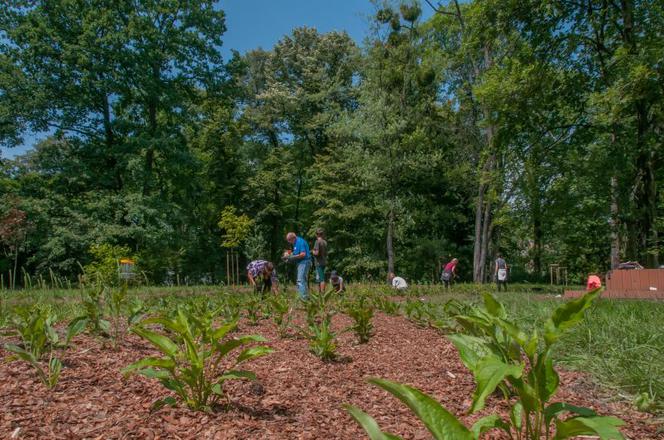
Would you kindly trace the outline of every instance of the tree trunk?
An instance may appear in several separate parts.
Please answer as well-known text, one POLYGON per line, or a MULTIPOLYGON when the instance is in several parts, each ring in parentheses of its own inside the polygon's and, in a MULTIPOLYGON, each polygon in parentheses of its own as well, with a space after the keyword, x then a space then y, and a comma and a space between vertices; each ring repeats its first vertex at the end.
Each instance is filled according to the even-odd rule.
POLYGON ((394 260, 395 260, 393 244, 394 235, 395 219, 394 212, 391 207, 388 216, 388 225, 387 232, 386 247, 388 262, 388 273, 395 272, 395 267, 394 260))
POLYGON ((18 260, 19 248, 18 241, 15 245, 14 263, 12 281, 12 290, 16 289, 15 283, 16 285, 16 280, 17 266, 18 260))
POLYGON ((480 265, 481 243, 482 220, 483 216, 484 197, 486 189, 485 185, 481 182, 480 182, 476 204, 475 213, 475 223, 474 246, 473 269, 473 281, 477 283, 481 282, 480 265))
POLYGON ((615 174, 611 178, 611 183, 610 187, 611 191, 610 218, 611 238, 611 246, 610 255, 611 269, 617 268, 620 263, 620 248, 621 244, 619 227, 620 228, 619 218, 618 191, 618 180, 615 174))
POLYGON ((482 229, 482 237, 479 267, 480 267, 480 276, 481 282, 486 282, 488 278, 486 270, 487 257, 489 248, 490 238, 490 232, 493 228, 490 227, 492 218, 491 214, 492 208, 492 204, 491 200, 488 200, 484 209, 484 215, 482 229))

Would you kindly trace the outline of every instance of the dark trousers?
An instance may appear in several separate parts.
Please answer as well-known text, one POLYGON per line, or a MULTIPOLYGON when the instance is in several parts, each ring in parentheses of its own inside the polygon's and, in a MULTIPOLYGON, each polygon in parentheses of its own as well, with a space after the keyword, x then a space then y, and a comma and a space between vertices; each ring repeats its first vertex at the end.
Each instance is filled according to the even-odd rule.
POLYGON ((504 290, 506 293, 507 289, 507 281, 497 281, 497 288, 500 293, 501 289, 501 285, 504 290))

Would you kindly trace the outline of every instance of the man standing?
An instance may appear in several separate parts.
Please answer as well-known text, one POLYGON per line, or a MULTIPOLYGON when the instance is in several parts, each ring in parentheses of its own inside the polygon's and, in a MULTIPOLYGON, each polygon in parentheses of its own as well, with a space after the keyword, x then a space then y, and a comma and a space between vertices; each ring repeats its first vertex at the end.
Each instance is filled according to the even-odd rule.
POLYGON ((249 282, 254 288, 255 293, 259 292, 262 297, 265 292, 270 291, 274 293, 278 293, 278 278, 273 263, 263 260, 254 260, 249 263, 247 267, 247 277, 249 282))
POLYGON ((495 262, 495 274, 497 286, 499 293, 501 290, 501 285, 506 292, 507 290, 507 265, 501 254, 499 253, 497 258, 495 262))
POLYGON ((303 238, 299 237, 293 232, 289 232, 286 237, 287 242, 293 246, 292 253, 288 254, 288 252, 284 253, 284 258, 286 261, 295 263, 297 270, 297 286, 300 299, 304 300, 308 300, 307 283, 307 278, 311 263, 311 258, 309 246, 303 238))
POLYGON ((324 231, 321 227, 316 230, 316 241, 312 253, 315 258, 316 270, 316 280, 318 284, 318 289, 319 293, 325 291, 325 271, 327 260, 327 243, 325 239, 324 231))

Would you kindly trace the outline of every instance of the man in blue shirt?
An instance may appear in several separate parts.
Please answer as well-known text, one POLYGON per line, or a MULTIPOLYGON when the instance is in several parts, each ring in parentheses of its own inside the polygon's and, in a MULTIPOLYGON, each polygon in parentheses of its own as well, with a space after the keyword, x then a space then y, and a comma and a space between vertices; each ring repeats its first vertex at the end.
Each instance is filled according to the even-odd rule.
POLYGON ((286 237, 287 242, 294 246, 291 255, 285 254, 284 256, 287 261, 295 263, 297 268, 297 286, 300 299, 304 300, 308 300, 307 283, 308 274, 311 264, 311 259, 309 245, 303 238, 299 237, 293 232, 289 232, 286 237))

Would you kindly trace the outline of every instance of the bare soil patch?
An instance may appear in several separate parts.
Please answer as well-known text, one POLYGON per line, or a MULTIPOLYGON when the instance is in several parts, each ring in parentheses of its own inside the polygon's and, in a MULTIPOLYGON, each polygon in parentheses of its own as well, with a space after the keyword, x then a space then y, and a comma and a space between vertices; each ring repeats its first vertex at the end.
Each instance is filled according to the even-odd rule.
MULTIPOLYGON (((474 385, 472 376, 463 366, 453 345, 434 330, 419 328, 401 317, 392 317, 378 313, 375 319, 375 335, 368 344, 358 345, 351 333, 341 333, 339 344, 340 362, 324 363, 309 353, 307 341, 302 339, 279 339, 271 321, 263 321, 257 326, 241 325, 240 334, 263 334, 276 352, 247 365, 260 379, 256 383, 236 382, 227 386, 232 402, 230 410, 214 413, 195 413, 183 408, 166 408, 150 413, 151 404, 168 393, 156 381, 137 376, 124 379, 119 370, 146 355, 156 354, 149 345, 131 334, 116 352, 98 339, 87 336, 76 337, 75 346, 63 356, 65 367, 56 390, 49 392, 39 383, 32 370, 22 363, 1 364, 0 369, 0 438, 43 439, 363 439, 367 436, 342 408, 344 402, 357 405, 377 419, 383 429, 410 439, 430 439, 428 432, 410 413, 406 407, 390 395, 364 381, 365 377, 380 377, 412 385, 434 396, 449 410, 469 423, 483 415, 506 410, 502 402, 492 398, 483 414, 464 416, 470 405, 474 385)), ((584 375, 563 371, 558 399, 593 408, 602 415, 615 415, 628 421, 623 433, 630 439, 664 439, 652 416, 633 411, 625 403, 598 392, 584 375)), ((335 316, 334 327, 339 330, 348 326, 351 320, 344 316, 335 316)), ((504 438, 497 432, 484 438, 504 438)), ((0 356, 5 357, 8 353, 0 349, 0 356)))

